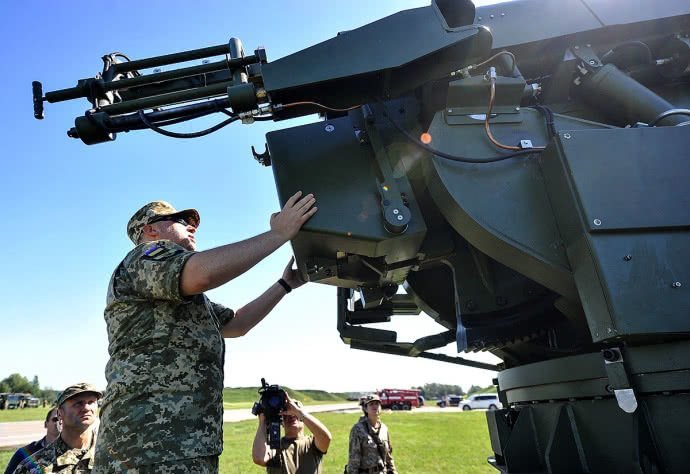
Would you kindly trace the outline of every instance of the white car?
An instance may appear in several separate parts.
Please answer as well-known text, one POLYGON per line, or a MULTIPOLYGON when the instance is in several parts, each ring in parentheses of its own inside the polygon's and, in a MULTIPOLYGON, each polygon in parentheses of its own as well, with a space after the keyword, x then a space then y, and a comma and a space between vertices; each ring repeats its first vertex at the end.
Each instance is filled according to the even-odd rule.
POLYGON ((498 398, 498 394, 477 394, 471 396, 466 400, 461 402, 459 406, 461 407, 464 412, 472 409, 483 409, 494 410, 498 408, 502 408, 502 405, 498 398))

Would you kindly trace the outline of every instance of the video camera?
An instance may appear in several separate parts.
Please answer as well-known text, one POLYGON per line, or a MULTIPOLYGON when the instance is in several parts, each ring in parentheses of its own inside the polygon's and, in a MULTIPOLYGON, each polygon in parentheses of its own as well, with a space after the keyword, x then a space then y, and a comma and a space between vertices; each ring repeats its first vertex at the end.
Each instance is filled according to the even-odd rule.
POLYGON ((258 392, 261 396, 259 401, 254 403, 252 410, 252 414, 256 416, 263 413, 265 417, 268 443, 272 449, 279 449, 281 440, 280 427, 281 419, 280 415, 281 411, 285 410, 287 405, 287 393, 277 385, 268 385, 263 377, 261 380, 262 385, 258 392))

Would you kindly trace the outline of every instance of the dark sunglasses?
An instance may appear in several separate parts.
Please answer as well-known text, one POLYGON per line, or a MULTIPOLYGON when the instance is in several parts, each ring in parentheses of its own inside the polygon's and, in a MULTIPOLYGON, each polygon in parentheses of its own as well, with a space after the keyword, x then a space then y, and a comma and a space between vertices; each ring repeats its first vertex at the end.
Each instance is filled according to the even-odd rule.
POLYGON ((59 420, 59 418, 57 417, 53 417, 49 420, 53 422, 58 422, 59 420))
POLYGON ((152 219, 147 223, 151 224, 157 222, 169 221, 170 222, 178 223, 186 227, 187 226, 191 225, 194 227, 196 227, 188 222, 184 218, 177 216, 169 217, 171 216, 159 216, 157 217, 152 219))

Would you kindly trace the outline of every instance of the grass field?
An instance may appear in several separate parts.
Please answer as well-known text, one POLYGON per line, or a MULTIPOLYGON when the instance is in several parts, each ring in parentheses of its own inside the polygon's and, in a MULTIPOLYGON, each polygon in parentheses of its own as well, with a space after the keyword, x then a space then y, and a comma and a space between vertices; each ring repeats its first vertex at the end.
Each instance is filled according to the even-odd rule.
MULTIPOLYGON (((442 473, 465 474, 487 474, 497 472, 487 464, 486 459, 491 452, 484 413, 474 411, 467 413, 421 413, 413 412, 384 412, 383 419, 389 428, 394 449, 394 458, 401 474, 433 474, 442 473)), ((251 444, 256 431, 256 422, 252 420, 238 423, 225 423, 224 428, 224 451, 220 459, 220 472, 229 474, 260 473, 266 471, 252 463, 251 456, 251 444)), ((349 431, 360 415, 354 414, 322 413, 316 416, 332 431, 333 439, 328 453, 324 458, 324 474, 341 474, 347 461, 349 431)), ((4 468, 11 455, 12 451, 0 451, 0 468, 4 468)))
POLYGON ((49 408, 41 408, 29 408, 0 410, 0 422, 7 422, 45 420, 46 415, 49 408))

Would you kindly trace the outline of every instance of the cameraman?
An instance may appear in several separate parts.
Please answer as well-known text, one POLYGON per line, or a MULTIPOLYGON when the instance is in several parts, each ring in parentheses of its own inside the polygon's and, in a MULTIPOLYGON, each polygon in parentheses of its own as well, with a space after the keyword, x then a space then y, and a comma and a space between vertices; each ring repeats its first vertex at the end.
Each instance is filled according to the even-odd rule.
POLYGON ((252 451, 253 460, 256 465, 267 467, 267 474, 322 474, 321 463, 322 457, 327 451, 332 438, 331 433, 318 419, 306 412, 300 402, 292 399, 286 395, 286 405, 284 410, 280 413, 285 435, 281 439, 279 452, 269 447, 266 437, 266 422, 264 413, 259 414, 259 423, 253 444, 252 451), (304 428, 305 424, 313 434, 309 436, 304 436, 304 428))

